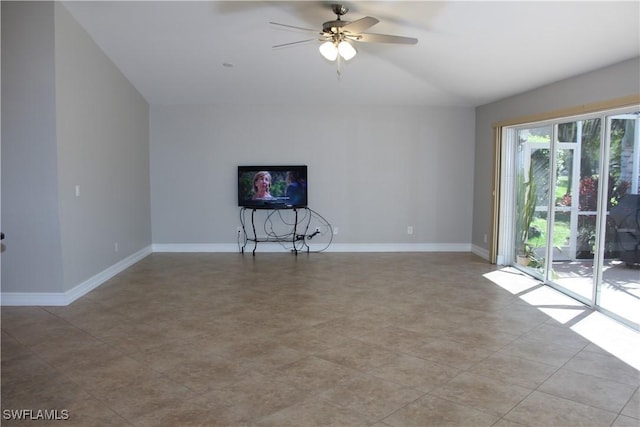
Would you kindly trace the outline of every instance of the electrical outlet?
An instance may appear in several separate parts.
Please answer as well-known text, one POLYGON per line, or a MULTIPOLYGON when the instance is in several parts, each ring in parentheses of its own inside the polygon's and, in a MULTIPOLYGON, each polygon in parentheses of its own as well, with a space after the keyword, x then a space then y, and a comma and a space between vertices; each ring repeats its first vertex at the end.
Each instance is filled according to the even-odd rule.
POLYGON ((408 235, 412 235, 413 233, 413 226, 408 226, 407 229, 407 233, 408 235))
POLYGON ((488 238, 487 234, 484 234, 484 242, 486 245, 488 238))
POLYGON ((114 245, 114 251, 117 253, 119 250, 119 246, 117 242, 115 242, 114 245))
POLYGON ((333 233, 334 235, 338 235, 339 231, 338 227, 333 227, 333 233))

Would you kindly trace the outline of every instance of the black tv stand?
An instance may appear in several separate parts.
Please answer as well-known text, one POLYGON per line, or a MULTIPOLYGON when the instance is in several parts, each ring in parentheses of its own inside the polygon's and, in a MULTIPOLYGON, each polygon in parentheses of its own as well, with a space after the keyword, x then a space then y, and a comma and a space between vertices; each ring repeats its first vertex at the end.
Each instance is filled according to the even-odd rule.
POLYGON ((306 248, 306 252, 309 253, 309 247, 305 239, 309 226, 311 216, 308 207, 295 207, 281 203, 273 202, 259 206, 249 207, 242 207, 240 211, 240 216, 242 228, 240 232, 244 238, 244 242, 239 249, 244 255, 245 249, 249 242, 253 242, 253 247, 252 254, 254 257, 258 243, 266 242, 273 243, 290 243, 292 246, 292 252, 296 254, 306 248), (279 210, 286 210, 293 211, 294 215, 294 221, 292 227, 292 231, 281 236, 270 236, 258 237, 255 225, 255 215, 257 211, 277 211, 279 210), (299 224, 299 211, 304 211, 306 220, 306 223, 299 224), (250 219, 250 233, 247 232, 247 225, 246 216, 249 211, 251 212, 250 219))

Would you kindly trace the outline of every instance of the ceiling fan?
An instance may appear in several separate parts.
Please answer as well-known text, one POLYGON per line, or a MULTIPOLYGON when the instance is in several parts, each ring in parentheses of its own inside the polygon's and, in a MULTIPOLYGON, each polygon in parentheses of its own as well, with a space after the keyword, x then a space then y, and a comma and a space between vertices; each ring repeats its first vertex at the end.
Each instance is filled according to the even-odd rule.
MULTIPOLYGON (((341 4, 332 4, 332 11, 336 14, 337 18, 323 23, 322 28, 317 39, 318 40, 322 42, 319 49, 322 56, 331 61, 338 61, 339 64, 340 59, 349 60, 353 58, 357 52, 351 42, 366 42, 381 43, 404 44, 416 44, 419 40, 415 38, 384 34, 364 33, 364 31, 370 28, 380 21, 373 17, 367 16, 351 22, 342 20, 341 17, 349 11, 347 7, 341 4)), ((317 33, 317 30, 305 28, 273 22, 269 22, 272 25, 317 33)), ((276 45, 272 48, 277 48, 310 42, 316 39, 309 39, 276 45)), ((338 64, 338 74, 340 74, 340 68, 338 64)))

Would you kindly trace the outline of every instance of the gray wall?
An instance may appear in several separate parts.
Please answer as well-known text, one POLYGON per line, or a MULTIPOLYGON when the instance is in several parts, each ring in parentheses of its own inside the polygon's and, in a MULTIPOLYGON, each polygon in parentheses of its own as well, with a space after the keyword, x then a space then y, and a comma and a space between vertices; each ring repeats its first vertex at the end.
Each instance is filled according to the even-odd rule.
POLYGON ((148 105, 138 93, 72 18, 60 3, 2 2, 2 227, 6 235, 2 274, 2 292, 66 292, 132 254, 151 245, 148 137, 148 105), (80 185, 80 198, 75 195, 75 186, 80 185), (117 254, 113 245, 119 242, 117 254))
POLYGON ((640 59, 636 58, 618 64, 551 84, 504 100, 481 106, 476 109, 476 129, 475 162, 473 218, 473 245, 486 250, 488 246, 484 241, 484 235, 490 233, 491 223, 494 142, 492 124, 497 122, 509 120, 592 104, 624 97, 640 94, 640 59))
POLYGON ((2 291, 18 291, 61 292, 63 288, 63 278, 58 203, 55 93, 54 22, 54 3, 4 2, 0 3, 2 8, 2 173, 2 228, 6 235, 5 248, 2 254, 2 291))
POLYGON ((151 244, 149 162, 149 107, 144 99, 78 24, 64 7, 58 4, 56 11, 56 94, 60 219, 66 290, 151 244), (80 198, 75 195, 76 185, 80 186, 80 198), (117 242, 118 252, 114 251, 117 242))
POLYGON ((307 164, 309 168, 309 205, 341 230, 333 242, 347 244, 377 243, 470 244, 472 219, 474 112, 472 108, 359 107, 332 110, 322 107, 270 106, 220 107, 210 106, 152 106, 150 115, 151 137, 152 226, 154 244, 185 243, 235 243, 238 221, 236 170, 238 164, 307 164), (407 235, 407 225, 414 226, 414 235, 407 235))

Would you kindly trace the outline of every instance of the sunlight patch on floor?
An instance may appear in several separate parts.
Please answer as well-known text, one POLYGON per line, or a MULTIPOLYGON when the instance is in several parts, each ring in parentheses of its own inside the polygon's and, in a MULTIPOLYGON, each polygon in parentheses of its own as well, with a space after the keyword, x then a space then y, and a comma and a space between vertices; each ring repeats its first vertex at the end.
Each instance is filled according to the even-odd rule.
POLYGON ((491 272, 484 275, 485 277, 504 289, 515 295, 519 295, 521 299, 530 304, 537 307, 546 314, 557 321, 564 324, 583 313, 586 308, 584 305, 569 297, 549 287, 543 285, 537 280, 523 274, 515 268, 508 267, 503 269, 491 272))
POLYGON ((560 323, 565 325, 573 321, 576 323, 569 327, 575 332, 587 339, 595 345, 618 358, 636 369, 640 370, 640 333, 620 323, 601 313, 596 311, 550 287, 542 284, 537 280, 526 275, 511 267, 507 267, 483 275, 498 286, 521 298, 522 300, 535 307, 560 323))
POLYGON ((636 369, 640 370, 640 334, 630 328, 625 326, 603 314, 599 312, 593 312, 590 315, 576 323, 571 329, 604 350, 620 359, 636 369))
POLYGON ((536 307, 541 311, 560 323, 565 324, 578 316, 583 314, 587 308, 581 303, 547 286, 543 286, 521 295, 520 298, 531 305, 536 307))
POLYGON ((540 282, 530 277, 524 275, 514 268, 508 267, 494 271, 484 274, 485 277, 499 286, 513 294, 518 294, 533 288, 540 286, 540 282))

